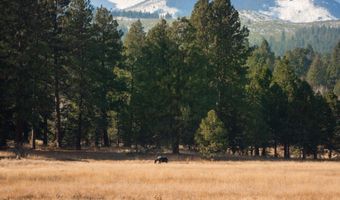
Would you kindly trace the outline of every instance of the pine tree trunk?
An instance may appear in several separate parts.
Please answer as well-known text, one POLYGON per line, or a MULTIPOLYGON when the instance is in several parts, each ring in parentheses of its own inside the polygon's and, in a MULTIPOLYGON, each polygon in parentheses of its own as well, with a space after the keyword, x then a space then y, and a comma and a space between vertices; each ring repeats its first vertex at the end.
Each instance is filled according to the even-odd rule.
POLYGON ((304 147, 302 151, 302 159, 306 159, 306 147, 304 147))
POLYGON ((0 149, 1 147, 5 147, 7 146, 6 139, 5 125, 4 125, 5 123, 3 119, 1 119, 0 124, 0 149))
POLYGON ((23 126, 23 135, 22 142, 26 144, 30 143, 29 142, 29 134, 30 130, 26 121, 25 123, 24 121, 23 126))
POLYGON ((24 128, 23 127, 23 121, 19 119, 16 120, 16 125, 15 134, 16 132, 15 139, 15 145, 18 146, 22 146, 23 140, 22 142, 23 136, 23 132, 24 128))
POLYGON ((277 158, 278 157, 277 148, 277 142, 275 138, 274 145, 274 157, 277 158))
POLYGON ((261 156, 264 157, 267 155, 266 151, 266 147, 264 147, 262 148, 262 152, 261 156))
POLYGON ((259 147, 255 147, 255 156, 259 156, 259 147))
POLYGON ((106 147, 110 147, 110 142, 108 134, 107 129, 103 129, 103 134, 104 146, 106 147))
POLYGON ((78 130, 76 136, 76 150, 81 150, 81 143, 82 131, 83 121, 82 121, 83 119, 82 114, 83 116, 82 109, 82 102, 83 100, 81 96, 80 101, 80 103, 79 108, 80 106, 79 110, 80 109, 78 117, 78 130))
POLYGON ((286 142, 284 145, 284 157, 285 159, 289 159, 290 158, 289 147, 289 146, 286 142))
MULTIPOLYGON (((60 92, 60 75, 58 67, 59 67, 59 56, 58 47, 54 46, 53 52, 54 66, 54 85, 55 105, 55 110, 56 114, 55 121, 55 133, 56 143, 58 148, 62 148, 63 132, 62 134, 61 125, 61 111, 60 92)), ((53 34, 56 39, 60 31, 59 29, 58 20, 58 0, 55 0, 54 3, 53 24, 53 34)), ((60 41, 55 40, 54 42, 55 44, 53 45, 57 45, 56 43, 60 41)))
POLYGON ((43 141, 43 145, 46 146, 48 145, 48 123, 47 118, 48 117, 44 116, 44 128, 43 141))
MULTIPOLYGON (((76 150, 81 150, 81 144, 83 124, 83 96, 82 89, 80 89, 80 94, 79 103, 78 107, 79 106, 78 123, 78 128, 76 136, 76 150)), ((81 76, 81 81, 82 79, 82 74, 81 76)))
POLYGON ((31 147, 32 149, 36 149, 36 132, 34 127, 33 126, 31 133, 31 147))
POLYGON ((97 127, 95 131, 95 147, 98 148, 99 146, 100 131, 98 129, 100 128, 97 127))
MULTIPOLYGON (((174 126, 174 121, 171 117, 169 124, 170 124, 169 130, 172 132, 170 133, 172 137, 171 139, 172 145, 172 153, 175 154, 179 154, 179 136, 178 131, 174 126)), ((173 108, 172 109, 173 111, 173 108)))
POLYGON ((313 159, 316 159, 314 160, 318 159, 318 155, 317 150, 316 148, 313 152, 313 159))
POLYGON ((175 137, 173 142, 172 145, 172 153, 175 154, 179 154, 179 138, 177 137, 175 137))
POLYGON ((101 115, 102 113, 102 123, 103 139, 104 145, 105 147, 109 147, 110 146, 110 142, 108 134, 108 124, 107 115, 105 110, 102 110, 101 115))
MULTIPOLYGON (((58 68, 57 70, 58 63, 56 55, 53 55, 55 56, 54 61, 55 75, 54 73, 55 78, 54 83, 55 103, 56 119, 55 123, 57 146, 58 148, 62 148, 62 137, 63 139, 61 128, 61 119, 60 104, 60 100, 59 81, 59 77, 58 68)), ((56 52, 54 53, 56 54, 56 52)))

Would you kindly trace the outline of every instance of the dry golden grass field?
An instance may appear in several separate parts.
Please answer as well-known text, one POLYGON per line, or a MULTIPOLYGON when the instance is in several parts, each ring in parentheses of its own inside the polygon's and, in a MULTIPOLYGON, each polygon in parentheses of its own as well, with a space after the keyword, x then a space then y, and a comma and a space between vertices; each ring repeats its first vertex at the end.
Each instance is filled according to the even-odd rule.
POLYGON ((10 159, 2 157, 0 161, 0 199, 137 199, 165 199, 259 199, 323 199, 327 200, 340 199, 340 162, 304 162, 282 161, 229 161, 213 162, 196 160, 192 161, 174 161, 167 164, 154 164, 151 159, 131 160, 101 160, 87 159, 75 160, 65 159, 64 161, 39 157, 33 157, 20 160, 10 159))

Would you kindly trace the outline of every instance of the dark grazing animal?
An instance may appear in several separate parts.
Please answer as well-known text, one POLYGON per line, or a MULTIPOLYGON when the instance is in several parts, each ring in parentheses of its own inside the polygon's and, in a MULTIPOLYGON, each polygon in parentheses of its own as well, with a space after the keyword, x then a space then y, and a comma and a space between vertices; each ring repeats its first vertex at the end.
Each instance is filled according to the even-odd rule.
POLYGON ((154 163, 158 163, 157 162, 160 164, 161 163, 168 163, 168 158, 164 156, 159 156, 155 159, 154 163))

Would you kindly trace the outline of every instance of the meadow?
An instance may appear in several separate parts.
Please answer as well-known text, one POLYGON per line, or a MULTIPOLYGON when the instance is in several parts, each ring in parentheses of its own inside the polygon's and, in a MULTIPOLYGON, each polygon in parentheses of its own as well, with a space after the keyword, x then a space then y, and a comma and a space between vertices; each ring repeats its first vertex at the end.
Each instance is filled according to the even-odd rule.
POLYGON ((248 199, 340 199, 340 162, 326 162, 274 161, 221 161, 217 162, 198 160, 178 160, 171 158, 169 164, 154 164, 152 158, 129 159, 131 158, 114 160, 74 159, 48 159, 40 157, 33 157, 19 160, 4 158, 0 160, 0 199, 139 199, 248 199))

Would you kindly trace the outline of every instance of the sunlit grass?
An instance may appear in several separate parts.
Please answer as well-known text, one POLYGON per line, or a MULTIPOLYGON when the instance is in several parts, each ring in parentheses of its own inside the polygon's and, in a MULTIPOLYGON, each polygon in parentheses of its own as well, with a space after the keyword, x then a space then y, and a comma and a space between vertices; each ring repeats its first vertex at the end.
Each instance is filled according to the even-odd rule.
POLYGON ((340 199, 340 163, 332 162, 264 162, 257 161, 237 162, 175 162, 160 165, 154 164, 150 161, 99 161, 73 162, 33 160, 5 160, 0 160, 0 199, 340 199))

